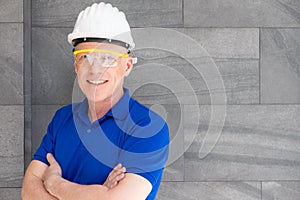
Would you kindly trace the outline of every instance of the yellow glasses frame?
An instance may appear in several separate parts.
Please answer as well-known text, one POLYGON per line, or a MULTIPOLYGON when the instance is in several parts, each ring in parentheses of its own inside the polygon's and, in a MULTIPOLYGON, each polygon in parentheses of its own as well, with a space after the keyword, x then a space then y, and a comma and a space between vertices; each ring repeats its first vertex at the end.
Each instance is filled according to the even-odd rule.
POLYGON ((121 53, 108 50, 98 49, 83 49, 81 50, 76 50, 72 53, 75 55, 79 54, 80 53, 98 52, 104 53, 108 53, 114 55, 116 55, 123 58, 128 58, 129 56, 129 54, 125 53, 121 53))

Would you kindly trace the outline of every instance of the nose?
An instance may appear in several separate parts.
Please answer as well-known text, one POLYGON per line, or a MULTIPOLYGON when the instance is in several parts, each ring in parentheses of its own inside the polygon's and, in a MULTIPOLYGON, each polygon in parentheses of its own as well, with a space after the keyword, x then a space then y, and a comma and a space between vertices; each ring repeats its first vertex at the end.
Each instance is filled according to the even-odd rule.
POLYGON ((101 63, 96 61, 95 59, 94 61, 90 66, 90 72, 94 74, 100 74, 105 73, 103 72, 107 69, 103 67, 102 67, 101 63))

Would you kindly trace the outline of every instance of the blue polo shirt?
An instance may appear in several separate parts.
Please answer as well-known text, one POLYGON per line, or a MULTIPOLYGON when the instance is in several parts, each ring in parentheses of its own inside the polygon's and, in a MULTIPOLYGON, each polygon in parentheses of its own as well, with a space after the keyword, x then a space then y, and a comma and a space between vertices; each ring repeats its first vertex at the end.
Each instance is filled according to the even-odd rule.
POLYGON ((46 157, 46 153, 52 153, 62 168, 62 177, 70 181, 82 184, 103 184, 115 165, 119 163, 126 167, 127 172, 134 173, 144 177, 152 184, 152 190, 146 199, 151 200, 155 199, 161 180, 164 166, 168 158, 169 146, 169 136, 168 127, 165 121, 157 114, 131 98, 127 89, 124 89, 124 95, 104 116, 94 122, 90 122, 87 114, 88 110, 88 102, 86 98, 82 102, 68 105, 57 110, 52 120, 48 126, 46 134, 43 138, 40 146, 34 155, 33 159, 38 160, 48 165, 46 157))

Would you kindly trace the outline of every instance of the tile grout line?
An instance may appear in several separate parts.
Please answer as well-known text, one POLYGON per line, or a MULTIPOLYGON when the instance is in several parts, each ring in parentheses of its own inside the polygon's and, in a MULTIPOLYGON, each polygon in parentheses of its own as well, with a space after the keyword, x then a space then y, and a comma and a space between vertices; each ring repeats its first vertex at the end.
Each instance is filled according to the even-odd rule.
MULTIPOLYGON (((198 27, 191 27, 193 26, 188 27, 184 26, 184 21, 183 22, 183 27, 181 26, 176 25, 174 26, 137 26, 131 26, 132 29, 139 28, 143 28, 147 27, 152 28, 150 27, 163 28, 176 28, 195 29, 256 29, 260 28, 275 29, 300 29, 300 27, 262 27, 258 26, 254 27, 226 27, 228 26, 222 27, 215 27, 211 26, 207 27, 208 26, 198 27)), ((52 29, 59 28, 75 28, 71 26, 56 26, 38 25, 33 25, 30 27, 35 28, 50 28, 48 29, 54 28, 52 29)), ((0 24, 3 23, 23 23, 21 22, 0 22, 0 24)), ((184 20, 184 12, 183 10, 182 15, 182 20, 184 20)), ((183 7, 184 9, 184 6, 183 7)))
POLYGON ((184 0, 182 0, 182 21, 183 29, 185 27, 184 18, 184 0))
POLYGON ((257 29, 259 30, 259 104, 261 104, 261 28, 257 29))
MULTIPOLYGON (((168 181, 165 180, 161 182, 175 182, 182 183, 180 182, 192 183, 241 183, 245 182, 254 183, 258 183, 275 182, 283 182, 296 183, 300 183, 300 180, 208 180, 192 181, 178 181, 172 180, 168 181)), ((262 188, 262 185, 261 186, 262 188)))
POLYGON ((31 154, 31 126, 32 128, 31 121, 32 123, 31 116, 32 107, 31 104, 31 96, 32 92, 31 81, 32 76, 31 75, 32 71, 31 70, 31 1, 29 1, 23 0, 23 18, 24 22, 23 27, 23 55, 24 59, 23 64, 23 84, 24 100, 23 98, 24 104, 24 141, 23 146, 24 144, 24 173, 31 159, 31 157, 28 158, 27 155, 31 154))
POLYGON ((23 21, 17 22, 0 22, 0 24, 23 24, 24 22, 24 18, 23 21))
POLYGON ((260 182, 261 194, 261 200, 263 199, 263 195, 262 186, 263 181, 260 182))
MULTIPOLYGON (((30 48, 29 52, 30 52, 30 84, 30 105, 31 109, 30 116, 30 130, 32 130, 32 94, 33 94, 32 87, 33 74, 32 73, 32 41, 32 28, 33 14, 32 3, 30 3, 30 12, 29 10, 30 16, 30 24, 29 28, 30 32, 30 41, 29 39, 30 48)), ((30 133, 30 146, 29 148, 30 158, 27 159, 30 160, 31 160, 32 154, 32 131, 30 133)), ((31 0, 30 2, 32 2, 31 0)))
MULTIPOLYGON (((186 150, 185 149, 185 132, 183 127, 182 132, 183 130, 183 156, 182 154, 183 158, 183 182, 186 182, 186 167, 185 162, 186 164, 185 154, 186 150)), ((182 121, 184 122, 185 115, 183 111, 183 116, 182 121)), ((185 105, 183 105, 183 110, 185 110, 185 105)))
MULTIPOLYGON (((251 104, 213 104, 215 105, 209 104, 183 104, 181 105, 192 106, 196 105, 201 106, 300 106, 300 103, 265 103, 257 104, 259 103, 255 103, 251 104)), ((30 104, 33 106, 65 106, 70 104, 71 103, 63 104, 58 103, 56 104, 30 104)), ((23 104, 11 104, 13 105, 7 104, 0 104, 0 106, 23 106, 23 104)), ((157 103, 160 105, 177 105, 179 104, 171 103, 157 103)), ((149 105, 149 103, 144 103, 147 104, 149 105)))

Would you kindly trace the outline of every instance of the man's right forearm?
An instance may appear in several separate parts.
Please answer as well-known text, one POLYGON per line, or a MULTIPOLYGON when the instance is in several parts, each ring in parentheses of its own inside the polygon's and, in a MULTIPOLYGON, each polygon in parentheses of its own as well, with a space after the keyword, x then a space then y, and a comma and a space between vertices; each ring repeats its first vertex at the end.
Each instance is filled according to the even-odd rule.
POLYGON ((41 179, 38 178, 31 174, 27 174, 24 178, 23 186, 22 191, 22 200, 56 200, 58 199, 48 193, 44 187, 44 185, 41 179))

